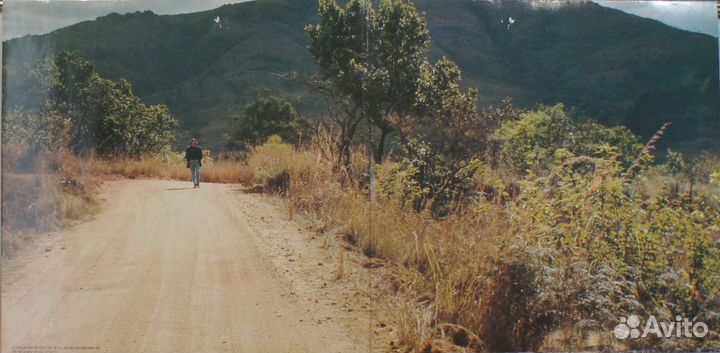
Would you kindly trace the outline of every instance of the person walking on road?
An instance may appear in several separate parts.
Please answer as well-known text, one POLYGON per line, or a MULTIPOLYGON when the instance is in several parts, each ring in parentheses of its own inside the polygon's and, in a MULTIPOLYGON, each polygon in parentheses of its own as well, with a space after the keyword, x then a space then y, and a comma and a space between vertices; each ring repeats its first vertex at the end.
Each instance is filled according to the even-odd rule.
POLYGON ((202 165, 202 161, 203 155, 201 148, 198 146, 198 142, 196 138, 192 138, 190 145, 185 152, 185 158, 187 161, 187 166, 191 171, 193 180, 194 188, 199 188, 200 184, 200 169, 202 165))

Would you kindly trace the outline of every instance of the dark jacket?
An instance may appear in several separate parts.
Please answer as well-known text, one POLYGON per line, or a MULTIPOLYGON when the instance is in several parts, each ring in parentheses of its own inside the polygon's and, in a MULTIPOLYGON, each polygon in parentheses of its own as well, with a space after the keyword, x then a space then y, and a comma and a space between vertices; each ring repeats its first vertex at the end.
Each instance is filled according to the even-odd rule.
POLYGON ((185 152, 185 158, 188 162, 191 160, 196 160, 200 161, 200 165, 201 165, 201 161, 203 157, 203 155, 202 151, 200 147, 188 147, 185 152))

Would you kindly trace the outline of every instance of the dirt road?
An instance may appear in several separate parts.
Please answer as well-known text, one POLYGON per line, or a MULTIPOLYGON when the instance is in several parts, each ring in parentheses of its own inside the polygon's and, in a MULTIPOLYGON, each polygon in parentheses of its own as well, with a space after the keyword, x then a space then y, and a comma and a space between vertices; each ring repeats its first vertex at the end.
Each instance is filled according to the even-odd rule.
POLYGON ((298 225, 283 218, 281 213, 260 195, 246 194, 231 185, 203 184, 201 189, 193 189, 190 182, 141 180, 109 182, 103 194, 104 202, 96 216, 69 229, 50 234, 34 244, 32 249, 3 264, 1 352, 39 351, 126 352, 367 352, 367 304, 362 298, 344 299, 353 289, 346 284, 332 282, 332 259, 308 242, 298 225))

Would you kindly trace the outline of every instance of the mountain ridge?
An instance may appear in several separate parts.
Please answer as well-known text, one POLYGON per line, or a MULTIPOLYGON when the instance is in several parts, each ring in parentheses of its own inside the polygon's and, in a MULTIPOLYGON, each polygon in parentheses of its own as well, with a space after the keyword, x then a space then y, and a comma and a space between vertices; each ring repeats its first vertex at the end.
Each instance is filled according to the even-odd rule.
MULTIPOLYGON (((578 115, 592 117, 608 124, 625 124, 646 138, 666 120, 674 120, 676 125, 669 135, 673 147, 679 148, 720 150, 713 138, 720 129, 718 120, 717 41, 711 36, 685 31, 592 3, 579 3, 556 9, 538 8, 520 2, 452 1, 415 1, 418 10, 424 13, 433 39, 432 60, 446 55, 462 67, 466 85, 478 87, 482 105, 497 103, 508 95, 524 107, 562 102, 577 109, 578 115), (508 17, 516 20, 508 29, 508 17)), ((101 74, 112 79, 127 78, 138 94, 149 104, 167 104, 179 119, 186 134, 199 135, 213 149, 219 148, 231 116, 239 113, 258 87, 266 86, 295 101, 301 111, 311 113, 312 103, 304 99, 304 89, 298 85, 278 78, 276 73, 294 70, 303 73, 314 73, 314 64, 306 48, 305 25, 316 22, 317 1, 313 0, 260 0, 223 6, 213 10, 177 15, 157 15, 150 12, 138 12, 124 15, 112 14, 57 30, 45 35, 21 37, 4 42, 4 54, 9 76, 6 101, 12 106, 32 106, 30 98, 21 96, 28 65, 62 49, 77 51, 93 62, 101 74)))

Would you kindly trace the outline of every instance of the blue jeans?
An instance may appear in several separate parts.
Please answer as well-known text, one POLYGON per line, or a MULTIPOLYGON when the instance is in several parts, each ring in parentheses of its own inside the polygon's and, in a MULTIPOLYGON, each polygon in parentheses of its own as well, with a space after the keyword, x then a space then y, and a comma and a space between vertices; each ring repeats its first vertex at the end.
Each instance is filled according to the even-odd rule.
POLYGON ((199 186, 200 180, 200 171, 201 167, 200 165, 200 161, 196 160, 192 160, 189 162, 193 180, 193 182, 195 186, 199 186))

